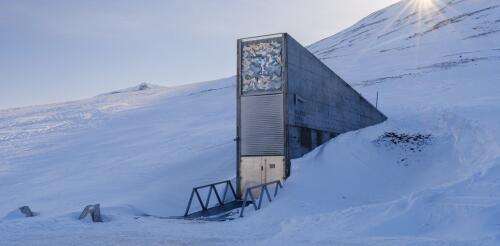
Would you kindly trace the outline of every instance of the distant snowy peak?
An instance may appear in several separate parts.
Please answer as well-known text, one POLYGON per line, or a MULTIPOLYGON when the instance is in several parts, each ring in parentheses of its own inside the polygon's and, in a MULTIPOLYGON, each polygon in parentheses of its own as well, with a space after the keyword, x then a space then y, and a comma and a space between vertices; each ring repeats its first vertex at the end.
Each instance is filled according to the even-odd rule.
POLYGON ((348 81, 353 84, 368 85, 406 77, 410 77, 460 66, 474 66, 480 63, 497 62, 500 57, 500 2, 496 0, 404 0, 378 11, 368 16, 349 28, 339 33, 319 41, 309 46, 309 50, 348 81))
MULTIPOLYGON (((394 43, 398 44, 402 42, 413 43, 412 39, 425 36, 439 30, 446 29, 437 34, 441 38, 442 34, 455 34, 450 37, 446 38, 444 42, 452 38, 459 38, 464 40, 488 36, 500 32, 500 2, 496 0, 450 0, 446 1, 440 0, 405 0, 373 13, 349 28, 337 34, 319 41, 311 45, 310 49, 319 56, 325 58, 327 54, 359 45, 364 44, 369 40, 376 47, 394 43), (429 6, 424 6, 423 1, 430 1, 429 6)), ((440 39, 433 39, 438 42, 440 39)))
POLYGON ((162 89, 167 87, 165 87, 149 83, 140 83, 139 85, 132 87, 124 89, 114 91, 107 93, 105 93, 98 96, 112 95, 115 94, 129 93, 134 92, 145 91, 153 89, 162 89))

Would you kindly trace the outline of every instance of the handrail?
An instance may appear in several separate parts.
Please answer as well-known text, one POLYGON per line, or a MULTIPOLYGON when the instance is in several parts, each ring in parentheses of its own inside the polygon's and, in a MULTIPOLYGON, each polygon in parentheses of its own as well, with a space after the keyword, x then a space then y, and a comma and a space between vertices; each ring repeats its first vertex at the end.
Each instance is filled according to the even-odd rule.
POLYGON ((264 192, 266 193, 269 202, 272 202, 272 199, 269 193, 269 191, 267 187, 270 185, 275 184, 274 197, 273 195, 274 199, 276 197, 278 192, 278 188, 283 188, 283 187, 280 180, 275 180, 277 181, 272 181, 270 182, 257 185, 247 188, 245 194, 243 201, 242 207, 241 208, 240 217, 244 217, 244 210, 247 205, 247 202, 251 202, 253 205, 255 210, 259 210, 261 208, 264 192), (258 189, 260 188, 261 190, 259 199, 259 203, 257 206, 257 203, 252 193, 252 190, 258 189), (252 201, 248 201, 248 197, 250 197, 252 201))
POLYGON ((230 180, 226 180, 222 181, 214 183, 201 186, 195 187, 193 188, 196 189, 200 189, 208 187, 213 185, 217 185, 221 184, 226 183, 229 181, 230 183, 230 180))
POLYGON ((224 181, 218 182, 193 188, 189 200, 184 216, 185 217, 189 215, 189 211, 191 206, 194 195, 196 194, 197 199, 202 208, 203 211, 208 210, 208 208, 212 192, 213 190, 215 194, 219 204, 219 206, 223 206, 226 204, 225 202, 228 190, 229 189, 230 189, 232 194, 233 194, 235 201, 237 198, 237 196, 234 188, 230 180, 226 180, 224 181), (208 187, 210 187, 208 193, 207 197, 205 202, 203 202, 201 197, 199 193, 199 190, 207 188, 208 187), (216 186, 225 183, 225 185, 222 198, 220 196, 216 186))

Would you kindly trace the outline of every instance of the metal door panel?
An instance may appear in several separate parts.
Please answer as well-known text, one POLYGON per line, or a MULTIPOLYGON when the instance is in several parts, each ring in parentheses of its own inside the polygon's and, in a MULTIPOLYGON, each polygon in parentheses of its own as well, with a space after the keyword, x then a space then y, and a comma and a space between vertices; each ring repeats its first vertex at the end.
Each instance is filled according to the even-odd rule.
MULTIPOLYGON (((251 157, 240 157, 240 191, 243 196, 247 188, 253 186, 277 180, 283 182, 285 175, 285 156, 255 156, 251 157)), ((256 197, 260 195, 260 190, 255 190, 252 194, 256 197)))
MULTIPOLYGON (((255 157, 240 157, 240 175, 239 173, 240 180, 240 194, 244 195, 247 188, 253 186, 261 184, 262 172, 261 173, 262 164, 261 166, 262 161, 262 157, 259 156, 255 157)), ((258 195, 257 193, 253 195, 258 195)))

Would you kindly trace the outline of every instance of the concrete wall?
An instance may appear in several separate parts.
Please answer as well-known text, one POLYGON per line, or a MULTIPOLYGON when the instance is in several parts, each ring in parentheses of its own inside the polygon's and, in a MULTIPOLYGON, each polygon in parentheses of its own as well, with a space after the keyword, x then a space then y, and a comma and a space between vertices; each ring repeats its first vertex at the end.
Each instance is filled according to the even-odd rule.
POLYGON ((300 44, 290 36, 286 34, 286 61, 285 68, 287 79, 286 91, 287 119, 288 152, 289 158, 296 158, 301 156, 317 146, 342 133, 362 128, 385 121, 386 117, 343 80, 300 44))

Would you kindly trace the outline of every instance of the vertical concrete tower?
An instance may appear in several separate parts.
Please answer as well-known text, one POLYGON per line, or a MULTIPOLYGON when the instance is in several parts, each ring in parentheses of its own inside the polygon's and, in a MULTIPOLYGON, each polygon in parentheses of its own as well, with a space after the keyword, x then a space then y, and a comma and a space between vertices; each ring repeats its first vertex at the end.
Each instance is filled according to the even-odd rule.
POLYGON ((239 198, 248 187, 276 180, 284 181, 290 174, 290 160, 301 156, 341 133, 362 128, 385 121, 387 118, 343 80, 288 34, 284 33, 247 38, 238 40, 237 77, 237 190, 239 198))

